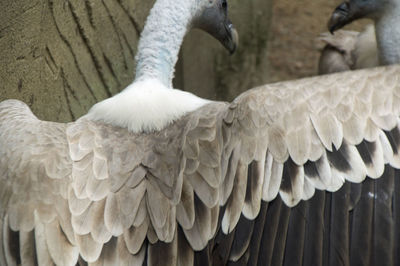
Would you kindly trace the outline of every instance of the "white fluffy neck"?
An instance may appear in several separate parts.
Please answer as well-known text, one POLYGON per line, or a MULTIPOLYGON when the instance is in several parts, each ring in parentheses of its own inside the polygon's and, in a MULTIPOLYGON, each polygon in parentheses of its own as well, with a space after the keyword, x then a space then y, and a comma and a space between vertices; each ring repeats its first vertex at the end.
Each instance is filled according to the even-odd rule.
POLYGON ((171 87, 174 71, 174 67, 177 61, 179 51, 185 35, 191 26, 192 19, 195 15, 197 6, 196 0, 158 0, 153 7, 147 20, 139 42, 138 51, 136 58, 137 63, 136 74, 136 80, 138 81, 150 78, 155 78, 159 80, 167 87, 171 87))
POLYGON ((122 92, 112 97, 100 102, 93 106, 89 112, 84 118, 94 121, 100 121, 112 125, 125 128, 135 133, 158 131, 164 128, 187 113, 195 110, 210 102, 210 101, 200 98, 190 93, 183 91, 166 87, 156 79, 151 80, 147 80, 135 82, 129 86, 122 92))
POLYGON ((178 90, 172 89, 172 81, 174 69, 178 56, 179 50, 185 34, 191 26, 192 19, 200 12, 205 1, 201 0, 157 0, 148 18, 139 43, 137 58, 136 76, 135 81, 122 92, 93 106, 89 112, 84 118, 95 121, 99 121, 116 126, 126 128, 135 133, 155 131, 160 130, 189 112, 193 111, 210 102, 190 93, 178 90))
POLYGON ((380 64, 385 65, 391 64, 400 63, 400 4, 395 3, 383 13, 385 14, 375 21, 377 42, 378 46, 380 64))

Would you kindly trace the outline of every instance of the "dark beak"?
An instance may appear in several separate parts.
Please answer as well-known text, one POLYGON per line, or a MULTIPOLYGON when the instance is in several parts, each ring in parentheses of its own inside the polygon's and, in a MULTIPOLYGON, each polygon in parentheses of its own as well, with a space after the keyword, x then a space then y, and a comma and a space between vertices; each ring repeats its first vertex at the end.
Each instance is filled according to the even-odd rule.
POLYGON ((238 46, 239 42, 239 36, 237 31, 234 27, 232 23, 229 22, 225 27, 226 33, 226 37, 221 41, 224 47, 232 54, 235 52, 238 46))
POLYGON ((351 7, 349 2, 344 2, 341 4, 334 10, 328 23, 328 27, 329 31, 333 34, 333 32, 343 27, 349 23, 356 19, 356 18, 352 12, 351 7))
POLYGON ((199 17, 195 19, 193 23, 193 27, 201 29, 208 33, 216 39, 232 54, 236 51, 239 42, 239 38, 238 33, 229 18, 228 19, 227 9, 223 9, 217 5, 206 9, 199 17))

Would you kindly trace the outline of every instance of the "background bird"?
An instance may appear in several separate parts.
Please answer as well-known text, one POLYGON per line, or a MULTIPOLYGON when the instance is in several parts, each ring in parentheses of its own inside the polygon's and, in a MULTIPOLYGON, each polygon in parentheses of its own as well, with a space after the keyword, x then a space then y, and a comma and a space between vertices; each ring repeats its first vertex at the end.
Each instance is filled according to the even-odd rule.
POLYGON ((332 32, 355 20, 362 18, 368 18, 373 20, 375 28, 378 51, 379 64, 382 65, 394 64, 400 62, 400 49, 398 45, 400 42, 400 31, 399 27, 400 21, 399 17, 400 1, 396 0, 390 0, 386 1, 380 0, 369 0, 365 1, 359 0, 351 0, 343 3, 336 8, 328 24, 329 29, 332 32))
POLYGON ((343 30, 337 30, 332 34, 328 32, 322 34, 318 37, 318 41, 322 41, 325 45, 322 51, 319 59, 318 70, 318 74, 325 74, 365 68, 375 67, 379 65, 377 51, 377 47, 375 33, 375 27, 371 24, 366 26, 362 32, 343 30))
MULTIPOLYGON (((74 264, 80 262, 111 264, 146 264, 182 265, 237 262, 254 264, 291 265, 302 261, 319 262, 345 260, 352 247, 358 252, 365 251, 357 246, 338 246, 340 236, 346 239, 346 231, 334 220, 343 218, 348 206, 340 201, 353 202, 364 194, 350 193, 358 197, 351 201, 347 192, 332 199, 328 213, 333 228, 327 232, 322 221, 320 206, 302 205, 291 214, 284 204, 291 207, 312 197, 319 190, 337 191, 346 181, 361 182, 368 176, 375 178, 393 174, 394 167, 399 167, 398 148, 400 144, 398 122, 399 108, 399 66, 394 66, 274 84, 252 89, 236 98, 232 103, 212 102, 171 88, 172 74, 181 42, 190 25, 206 28, 230 50, 234 50, 237 36, 227 17, 227 3, 223 1, 185 1, 159 0, 151 11, 139 45, 136 81, 123 92, 94 106, 88 114, 74 123, 58 124, 38 120, 22 102, 11 100, 0 103, 1 188, 2 242, 2 263, 74 264), (214 23, 205 23, 203 18, 214 19, 214 23)), ((389 234, 378 234, 386 241, 395 227, 380 227, 376 229, 388 230, 389 234)), ((317 198, 316 204, 323 204, 329 200, 317 198)))
POLYGON ((338 72, 353 69, 359 69, 383 65, 394 64, 400 62, 400 50, 398 49, 400 42, 400 34, 399 29, 400 21, 398 17, 400 2, 396 0, 383 1, 379 0, 369 0, 365 1, 353 0, 343 2, 337 7, 333 13, 328 23, 328 27, 331 33, 337 32, 332 36, 325 34, 320 38, 328 44, 321 54, 319 65, 319 74, 338 72), (363 18, 368 18, 373 20, 374 24, 368 25, 363 32, 359 33, 337 30, 354 21, 363 18))

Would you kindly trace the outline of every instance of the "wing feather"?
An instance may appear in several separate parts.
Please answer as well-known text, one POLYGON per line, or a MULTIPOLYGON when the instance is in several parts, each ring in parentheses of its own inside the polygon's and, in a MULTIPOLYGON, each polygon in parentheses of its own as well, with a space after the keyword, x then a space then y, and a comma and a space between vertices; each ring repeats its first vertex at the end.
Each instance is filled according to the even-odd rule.
POLYGON ((74 190, 71 188, 69 191, 68 204, 69 202, 69 211, 70 211, 72 215, 76 216, 80 215, 85 211, 86 211, 92 202, 91 200, 87 198, 81 199, 77 198, 77 197, 74 190))
POLYGON ((243 256, 248 249, 250 244, 251 238, 253 234, 254 226, 254 219, 251 220, 247 219, 243 216, 241 216, 237 225, 237 230, 233 231, 235 241, 232 244, 229 256, 229 260, 233 262, 238 262, 243 256))
POLYGON ((192 248, 188 243, 183 232, 180 229, 178 232, 178 247, 179 253, 178 251, 177 265, 180 266, 193 265, 194 263, 194 252, 192 248))
POLYGON ((195 218, 195 214, 194 193, 193 189, 191 186, 187 181, 184 181, 183 186, 181 202, 177 205, 177 221, 180 225, 181 227, 185 229, 189 229, 193 226, 195 218))
POLYGON ((183 229, 185 235, 187 240, 192 248, 196 251, 202 250, 207 243, 209 239, 208 238, 211 232, 212 216, 211 211, 208 207, 204 205, 200 199, 195 196, 195 220, 193 226, 189 229, 183 229))
POLYGON ((177 265, 177 257, 178 239, 176 235, 173 237, 173 241, 169 243, 165 243, 160 241, 154 244, 148 245, 147 265, 151 266, 154 265, 177 265))
POLYGON ((270 265, 283 265, 287 237, 289 222, 290 212, 290 208, 283 204, 282 203, 279 219, 280 219, 277 228, 276 237, 274 245, 271 263, 270 265))
POLYGON ((119 237, 118 240, 117 246, 118 252, 118 257, 119 261, 118 265, 143 265, 145 260, 146 251, 147 245, 142 245, 140 250, 136 253, 131 253, 128 249, 123 237, 119 237))
POLYGON ((89 233, 85 235, 76 235, 77 245, 79 249, 80 254, 84 260, 88 262, 89 263, 95 262, 99 259, 103 247, 103 243, 99 243, 94 240, 89 233))
POLYGON ((94 203, 91 212, 92 210, 93 216, 92 217, 93 221, 91 225, 91 229, 90 232, 91 236, 96 242, 100 243, 104 243, 108 242, 111 238, 112 234, 108 229, 105 224, 104 219, 104 213, 106 201, 105 199, 102 200, 98 202, 94 203))
POLYGON ((280 196, 287 206, 291 207, 297 205, 303 196, 304 182, 304 168, 298 165, 290 159, 285 163, 283 170, 281 186, 280 187, 280 196))
POLYGON ((81 235, 89 234, 91 230, 93 225, 92 224, 94 219, 93 217, 93 213, 96 208, 95 205, 99 205, 102 203, 100 202, 96 202, 94 203, 92 202, 91 206, 85 210, 82 214, 74 216, 72 216, 71 223, 72 223, 72 227, 75 233, 81 235))
POLYGON ((235 227, 240 217, 244 204, 246 192, 246 177, 248 169, 247 165, 240 161, 239 161, 236 172, 235 181, 232 193, 228 201, 222 221, 222 228, 224 233, 227 234, 231 232, 235 227))
POLYGON ((103 246, 101 255, 100 256, 95 262, 89 264, 92 266, 97 266, 114 265, 118 265, 118 255, 117 244, 117 240, 116 238, 112 238, 103 246))
POLYGON ((140 226, 136 227, 132 227, 124 231, 124 235, 123 237, 125 241, 126 246, 128 250, 131 254, 136 254, 141 250, 144 240, 145 240, 148 228, 148 224, 149 223, 145 222, 140 226))
POLYGON ((79 252, 78 248, 70 243, 65 235, 62 230, 60 225, 56 219, 54 221, 46 225, 45 230, 46 243, 48 248, 49 253, 53 261, 57 265, 67 265, 71 266, 76 265, 79 256, 79 252))
POLYGON ((5 248, 7 248, 7 243, 5 240, 4 230, 5 228, 5 224, 1 218, 0 221, 0 261, 1 265, 6 265, 6 257, 5 248))
POLYGON ((6 218, 3 223, 2 232, 2 242, 5 262, 5 265, 17 265, 17 260, 18 254, 16 254, 16 247, 18 243, 16 242, 20 240, 16 238, 15 233, 13 236, 13 233, 8 224, 7 214, 6 218))
MULTIPOLYGON (((36 258, 35 249, 35 238, 34 231, 28 232, 21 232, 23 231, 19 232, 19 246, 21 250, 20 254, 21 258, 21 264, 24 265, 33 265, 37 262, 35 262, 36 258)), ((0 255, 1 257, 1 252, 0 255)))
MULTIPOLYGON (((120 248, 125 261, 144 260, 151 264, 161 260, 159 249, 174 254, 185 238, 187 244, 183 248, 190 248, 182 261, 194 261, 193 250, 202 251, 220 228, 226 234, 234 232, 242 215, 251 220, 256 219, 262 205, 261 200, 274 201, 279 194, 283 202, 271 204, 266 212, 266 220, 272 227, 264 231, 263 235, 270 235, 273 245, 257 261, 282 264, 284 258, 286 233, 290 222, 290 211, 285 205, 292 206, 311 197, 317 189, 336 191, 347 181, 360 182, 368 175, 375 178, 382 176, 384 162, 396 167, 400 166, 400 136, 399 109, 394 100, 400 93, 400 66, 391 66, 368 70, 330 75, 267 85, 250 90, 239 96, 231 104, 212 102, 184 116, 160 131, 138 134, 100 122, 93 122, 83 118, 69 125, 41 121, 34 117, 27 106, 17 101, 4 101, 0 105, 0 214, 4 217, 3 236, 11 231, 35 232, 35 244, 40 262, 53 263, 51 256, 58 257, 57 252, 48 247, 50 242, 68 243, 68 260, 74 261, 77 249, 82 258, 89 263, 110 261, 116 263, 120 248), (55 235, 46 239, 39 235, 47 230, 54 231, 55 235), (268 215, 276 212, 283 219, 279 222, 268 215)), ((232 258, 238 262, 255 261, 247 247, 241 247, 232 258)), ((165 259, 176 264, 178 257, 170 255, 165 259)), ((245 243, 252 243, 249 237, 245 243)), ((261 242, 261 247, 268 245, 261 242)))
POLYGON ((316 191, 315 196, 307 202, 308 206, 308 211, 303 215, 307 215, 309 221, 306 223, 304 247, 303 257, 304 265, 322 265, 323 257, 322 250, 323 252, 323 248, 324 233, 327 229, 324 220, 324 213, 325 207, 326 193, 322 191, 316 191))
POLYGON ((373 196, 374 185, 372 180, 368 179, 362 184, 362 189, 360 201, 359 206, 354 210, 353 221, 353 226, 351 234, 352 241, 350 249, 350 253, 353 254, 351 258, 351 265, 364 264, 370 264, 370 257, 372 246, 371 239, 373 227, 373 197, 371 197, 371 193, 373 196), (357 249, 365 251, 366 252, 358 252, 357 249))
POLYGON ((384 160, 382 148, 380 141, 373 142, 369 142, 365 140, 358 145, 357 144, 357 149, 366 167, 367 171, 367 175, 372 178, 377 178, 382 176, 384 169, 384 160))
POLYGON ((302 265, 302 258, 305 242, 306 219, 305 215, 308 205, 304 202, 300 202, 296 209, 292 209, 290 213, 289 224, 287 232, 287 237, 284 258, 284 265, 302 265))
POLYGON ((395 226, 394 221, 392 218, 393 212, 393 196, 395 183, 394 182, 394 169, 390 167, 385 167, 385 170, 381 179, 376 180, 375 187, 374 213, 373 224, 373 230, 374 234, 373 239, 373 246, 374 260, 371 262, 375 264, 380 264, 380 263, 388 265, 393 264, 393 260, 392 256, 394 251, 394 244, 396 240, 394 237, 395 226))
POLYGON ((284 168, 283 164, 272 159, 273 161, 271 169, 271 171, 269 179, 268 188, 266 194, 264 194, 263 199, 267 201, 271 201, 272 200, 278 195, 281 184, 282 178, 283 168, 284 168))
POLYGON ((258 214, 260 209, 261 203, 262 193, 262 189, 264 174, 264 166, 265 158, 260 161, 255 161, 249 165, 248 172, 247 183, 247 187, 245 199, 245 204, 243 210, 243 214, 247 219, 253 220, 258 214))
POLYGON ((36 251, 37 261, 39 265, 55 265, 54 262, 51 257, 47 243, 46 244, 45 226, 41 223, 37 221, 37 217, 34 218, 37 222, 35 228, 35 243, 36 251))

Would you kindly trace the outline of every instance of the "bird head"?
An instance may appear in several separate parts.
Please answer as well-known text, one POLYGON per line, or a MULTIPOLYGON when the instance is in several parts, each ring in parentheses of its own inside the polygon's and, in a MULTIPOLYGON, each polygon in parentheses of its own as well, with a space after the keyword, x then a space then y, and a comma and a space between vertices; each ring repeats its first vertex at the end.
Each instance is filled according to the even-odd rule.
POLYGON ((221 43, 231 54, 234 53, 238 46, 238 40, 239 42, 238 34, 235 28, 230 20, 228 16, 228 0, 202 0, 202 7, 200 12, 194 17, 193 22, 193 27, 201 29, 205 31, 221 42, 221 43))
POLYGON ((379 18, 384 12, 388 8, 392 8, 390 7, 400 0, 349 0, 342 3, 338 6, 336 8, 332 14, 330 19, 328 23, 328 27, 331 33, 341 28, 355 20, 363 18, 369 18, 375 20, 379 18))

